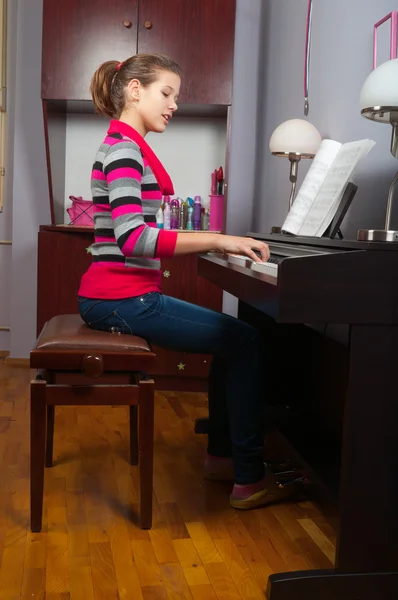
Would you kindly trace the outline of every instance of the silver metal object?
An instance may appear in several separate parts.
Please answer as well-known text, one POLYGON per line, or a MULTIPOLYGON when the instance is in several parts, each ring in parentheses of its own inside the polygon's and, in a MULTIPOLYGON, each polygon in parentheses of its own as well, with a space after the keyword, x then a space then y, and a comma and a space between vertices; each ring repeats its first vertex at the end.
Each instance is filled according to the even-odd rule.
POLYGON ((272 155, 279 157, 285 157, 289 158, 290 164, 290 181, 292 184, 289 200, 289 210, 290 210, 294 201, 297 180, 298 168, 298 164, 301 159, 310 159, 314 158, 314 154, 307 153, 283 152, 273 152, 272 155))
MULTIPOLYGON (((390 228, 391 215, 395 189, 398 182, 398 171, 391 183, 388 194, 385 223, 385 228, 382 230, 358 230, 357 239, 361 241, 398 242, 398 231, 392 230, 390 228)), ((392 125, 392 130, 390 150, 391 154, 398 159, 398 114, 397 107, 389 106, 374 106, 372 107, 367 107, 361 110, 361 115, 371 120, 392 125)))
POLYGON ((294 200, 294 199, 297 180, 298 164, 301 159, 301 155, 293 154, 295 153, 289 153, 289 160, 291 165, 290 172, 290 181, 292 184, 291 191, 289 199, 289 212, 291 208, 294 200))
POLYGON ((390 149, 392 155, 396 158, 398 158, 398 112, 397 107, 389 106, 375 106, 373 107, 366 107, 361 110, 361 115, 373 121, 389 124, 392 126, 391 144, 390 149))
POLYGON ((396 242, 398 242, 398 231, 388 230, 359 230, 357 237, 358 241, 396 242))

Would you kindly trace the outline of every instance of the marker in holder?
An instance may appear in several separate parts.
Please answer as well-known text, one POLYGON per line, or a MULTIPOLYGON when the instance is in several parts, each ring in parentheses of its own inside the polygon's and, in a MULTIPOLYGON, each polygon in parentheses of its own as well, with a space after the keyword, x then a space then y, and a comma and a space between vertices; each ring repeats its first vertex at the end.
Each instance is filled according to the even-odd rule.
POLYGON ((210 201, 209 207, 210 211, 209 229, 212 231, 222 231, 224 223, 224 195, 209 195, 210 201))

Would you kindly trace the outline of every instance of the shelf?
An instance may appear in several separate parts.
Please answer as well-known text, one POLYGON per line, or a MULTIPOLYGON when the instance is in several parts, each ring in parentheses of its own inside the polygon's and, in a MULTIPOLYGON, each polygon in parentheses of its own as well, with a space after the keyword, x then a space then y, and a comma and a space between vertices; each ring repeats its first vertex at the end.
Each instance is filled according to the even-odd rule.
MULTIPOLYGON (((175 114, 175 117, 181 118, 186 117, 196 117, 227 118, 229 105, 214 105, 206 104, 202 105, 186 104, 180 104, 178 110, 175 114)), ((85 100, 45 100, 48 110, 52 112, 61 113, 88 114, 95 114, 94 107, 91 101, 85 100)))
MULTIPOLYGON (((75 232, 94 233, 94 228, 90 226, 81 226, 64 224, 52 225, 41 225, 39 230, 52 231, 60 231, 75 232)), ((164 230, 167 231, 175 231, 178 233, 222 233, 218 230, 189 230, 177 229, 175 230, 164 230)))

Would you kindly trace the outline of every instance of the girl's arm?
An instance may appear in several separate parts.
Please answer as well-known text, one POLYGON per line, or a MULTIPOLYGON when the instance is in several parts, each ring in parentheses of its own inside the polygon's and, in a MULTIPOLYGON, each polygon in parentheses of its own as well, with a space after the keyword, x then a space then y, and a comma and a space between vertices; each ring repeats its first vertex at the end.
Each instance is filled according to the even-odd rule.
MULTIPOLYGON (((154 194, 158 194, 161 200, 161 192, 148 190, 142 184, 144 165, 139 147, 133 141, 121 140, 115 143, 108 149, 103 163, 104 173, 108 186, 110 204, 113 228, 116 241, 123 255, 129 257, 165 258, 173 256, 178 232, 172 231, 166 231, 147 225, 144 218, 143 203, 148 202, 146 196, 154 197, 154 194)), ((147 187, 151 188, 151 183, 147 187)))

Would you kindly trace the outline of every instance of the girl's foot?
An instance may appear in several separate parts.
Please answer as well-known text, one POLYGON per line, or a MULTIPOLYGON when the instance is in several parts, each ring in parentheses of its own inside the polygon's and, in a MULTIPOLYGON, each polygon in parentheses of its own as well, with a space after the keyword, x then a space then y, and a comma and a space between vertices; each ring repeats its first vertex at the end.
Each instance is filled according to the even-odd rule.
POLYGON ((291 485, 281 486, 277 483, 273 474, 269 472, 265 478, 253 484, 245 485, 241 485, 235 484, 230 499, 231 506, 237 509, 245 510, 272 504, 291 498, 297 492, 297 487, 293 484, 291 485))

